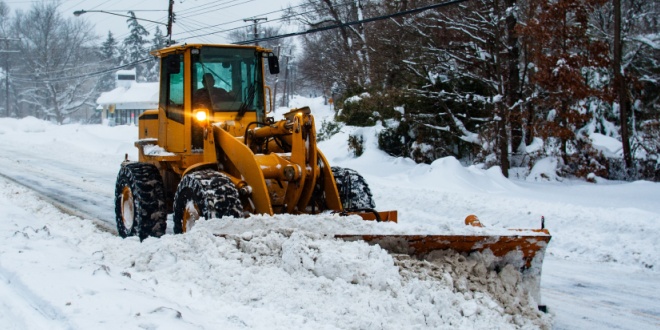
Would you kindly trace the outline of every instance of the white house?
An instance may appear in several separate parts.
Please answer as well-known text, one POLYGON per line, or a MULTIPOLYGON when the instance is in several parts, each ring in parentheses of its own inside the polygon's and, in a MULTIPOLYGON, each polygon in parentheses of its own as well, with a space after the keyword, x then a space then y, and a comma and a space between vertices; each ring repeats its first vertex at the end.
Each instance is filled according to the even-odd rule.
POLYGON ((131 70, 118 70, 115 76, 116 88, 108 92, 102 93, 97 100, 98 107, 102 112, 102 121, 104 124, 115 125, 137 124, 138 116, 146 110, 158 108, 159 85, 157 82, 151 83, 142 83, 136 81, 136 69, 131 70))

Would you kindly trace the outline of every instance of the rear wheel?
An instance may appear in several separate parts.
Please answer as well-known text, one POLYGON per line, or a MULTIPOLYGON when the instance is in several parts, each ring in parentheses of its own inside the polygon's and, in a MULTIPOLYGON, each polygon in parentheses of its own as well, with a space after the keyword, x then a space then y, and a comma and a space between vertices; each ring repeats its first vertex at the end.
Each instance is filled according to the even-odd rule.
POLYGON ((339 167, 331 167, 333 174, 344 210, 350 211, 354 210, 375 209, 375 204, 370 189, 365 179, 356 171, 351 169, 339 167))
POLYGON ((165 233, 166 225, 166 215, 163 183, 159 171, 154 165, 146 163, 128 163, 122 165, 117 178, 115 190, 115 209, 118 234, 123 238, 137 235, 142 240, 150 236, 160 237, 165 233))
POLYGON ((242 205, 240 201, 238 192, 231 180, 225 175, 219 172, 212 170, 201 170, 185 175, 179 184, 174 200, 174 214, 173 216, 174 226, 173 230, 175 234, 187 232, 191 229, 199 218, 211 219, 226 216, 241 217, 243 213, 242 205))

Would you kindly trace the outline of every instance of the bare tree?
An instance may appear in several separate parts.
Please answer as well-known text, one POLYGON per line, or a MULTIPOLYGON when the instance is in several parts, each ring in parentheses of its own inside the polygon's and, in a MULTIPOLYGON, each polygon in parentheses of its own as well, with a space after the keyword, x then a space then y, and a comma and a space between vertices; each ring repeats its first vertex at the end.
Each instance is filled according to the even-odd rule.
POLYGON ((459 141, 468 141, 482 151, 482 159, 501 166, 502 173, 507 177, 510 164, 509 157, 511 140, 509 131, 515 132, 512 146, 515 152, 522 143, 521 117, 521 106, 522 102, 519 42, 516 31, 518 8, 515 0, 478 0, 448 8, 426 12, 401 21, 400 26, 416 35, 419 46, 405 61, 404 68, 418 78, 419 83, 409 90, 419 97, 436 103, 437 126, 445 129, 438 132, 442 135, 453 135, 459 137, 459 141))
POLYGON ((542 127, 538 128, 550 147, 555 140, 562 160, 572 174, 586 175, 604 167, 594 159, 597 155, 591 147, 591 142, 584 137, 583 130, 591 121, 592 115, 587 100, 593 99, 606 100, 608 96, 607 89, 602 86, 590 82, 590 75, 605 72, 610 65, 609 48, 605 42, 593 40, 588 22, 591 14, 595 8, 604 4, 605 0, 567 0, 551 3, 541 0, 531 2, 537 14, 535 18, 528 21, 522 33, 529 37, 531 54, 535 69, 530 79, 536 86, 535 104, 539 114, 543 114, 542 127))
MULTIPOLYGON (((660 89, 660 12, 660 1, 631 0, 627 1, 615 1, 597 9, 590 21, 594 29, 594 37, 600 40, 612 41, 612 65, 611 74, 613 78, 608 81, 617 97, 608 110, 599 120, 620 128, 620 136, 623 146, 624 162, 629 174, 634 174, 629 170, 634 169, 634 160, 644 155, 656 159, 660 157, 657 134, 660 128, 660 96, 653 91, 660 89), (644 150, 636 156, 634 150, 644 150)), ((618 132, 603 132, 606 134, 616 136, 618 132)), ((607 131, 607 125, 600 130, 607 131)))
MULTIPOLYGON (((277 39, 273 40, 268 40, 259 42, 259 46, 270 49, 280 58, 280 74, 276 75, 266 74, 266 81, 267 85, 271 86, 273 92, 274 104, 278 104, 278 97, 287 81, 282 81, 288 74, 287 70, 296 62, 291 59, 291 54, 296 52, 295 46, 291 39, 277 39), (290 62, 288 66, 286 65, 287 61, 290 62)), ((254 32, 252 26, 239 29, 233 30, 228 34, 228 38, 233 42, 241 42, 255 39, 254 32)), ((262 24, 257 26, 259 38, 268 38, 280 35, 281 28, 262 24)), ((279 99, 284 102, 284 95, 279 99)))
POLYGON ((4 1, 0 1, 0 54, 2 54, 3 61, 0 64, 2 66, 0 70, 0 77, 3 87, 1 96, 2 102, 0 105, 3 109, 0 113, 8 117, 10 116, 10 93, 10 87, 12 78, 10 74, 11 67, 13 66, 14 55, 15 55, 13 47, 17 39, 12 38, 12 33, 9 24, 9 16, 10 12, 9 8, 4 1))
POLYGON ((292 11, 289 15, 294 18, 306 28, 319 28, 327 26, 340 26, 337 28, 318 33, 313 36, 309 36, 304 39, 305 48, 312 50, 317 53, 324 52, 334 63, 324 62, 326 70, 333 70, 337 77, 336 82, 344 88, 368 87, 371 83, 371 50, 369 46, 369 32, 366 24, 355 24, 346 27, 340 24, 358 21, 364 18, 366 12, 377 3, 377 1, 363 0, 344 1, 334 0, 326 0, 318 1, 306 0, 305 5, 300 7, 297 11, 292 11))
POLYGON ((402 16, 391 14, 435 4, 431 0, 372 1, 346 1, 321 0, 308 2, 290 15, 308 28, 336 27, 330 30, 304 36, 300 68, 305 81, 312 82, 325 92, 332 90, 344 92, 344 98, 368 92, 359 102, 338 103, 339 119, 355 125, 369 125, 377 120, 396 119, 383 122, 385 129, 378 144, 391 155, 412 157, 417 161, 430 162, 439 157, 452 155, 467 162, 480 162, 500 166, 504 175, 508 175, 508 167, 532 165, 535 157, 560 155, 566 164, 581 164, 571 174, 603 173, 603 164, 589 160, 601 156, 586 136, 597 131, 618 138, 630 124, 632 144, 629 151, 634 155, 636 149, 644 149, 647 155, 660 159, 660 150, 657 135, 660 130, 659 68, 660 64, 658 29, 660 0, 632 0, 622 2, 621 78, 616 86, 623 101, 613 102, 615 75, 612 71, 613 14, 611 0, 476 0, 402 16), (544 142, 544 148, 529 156, 524 148, 535 140, 544 142), (389 18, 352 27, 340 24, 373 17, 389 18), (399 112, 391 116, 393 107, 399 112))
POLYGON ((92 41, 95 37, 91 27, 85 20, 63 19, 56 4, 37 3, 27 12, 17 12, 13 25, 13 29, 21 39, 18 49, 22 55, 22 59, 17 80, 21 85, 20 101, 35 117, 53 120, 62 124, 69 116, 91 102, 90 97, 95 92, 96 80, 84 74, 93 70, 95 66, 89 66, 93 61, 92 41))

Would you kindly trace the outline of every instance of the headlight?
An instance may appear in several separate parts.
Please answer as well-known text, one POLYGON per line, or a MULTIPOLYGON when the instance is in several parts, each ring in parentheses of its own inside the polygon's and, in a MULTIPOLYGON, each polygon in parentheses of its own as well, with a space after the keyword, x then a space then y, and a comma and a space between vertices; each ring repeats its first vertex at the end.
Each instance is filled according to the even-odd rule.
POLYGON ((196 120, 202 122, 207 120, 207 112, 204 110, 198 110, 195 112, 195 116, 196 120))

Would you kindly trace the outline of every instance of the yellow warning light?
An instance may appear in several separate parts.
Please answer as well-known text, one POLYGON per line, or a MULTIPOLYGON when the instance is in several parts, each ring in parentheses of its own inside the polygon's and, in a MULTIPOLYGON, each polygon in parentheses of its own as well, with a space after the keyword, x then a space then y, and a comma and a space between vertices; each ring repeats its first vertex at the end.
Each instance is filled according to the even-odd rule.
POLYGON ((195 112, 195 117, 198 121, 202 122, 206 120, 207 118, 207 112, 204 110, 199 110, 195 112))

